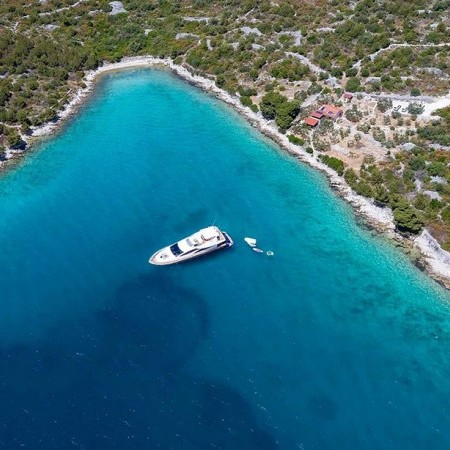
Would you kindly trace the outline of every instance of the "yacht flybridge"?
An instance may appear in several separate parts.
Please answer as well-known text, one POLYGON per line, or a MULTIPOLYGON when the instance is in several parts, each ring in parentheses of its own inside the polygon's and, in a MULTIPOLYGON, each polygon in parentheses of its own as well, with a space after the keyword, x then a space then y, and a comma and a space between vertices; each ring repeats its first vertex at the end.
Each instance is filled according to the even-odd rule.
POLYGON ((233 246, 233 241, 229 235, 215 226, 210 226, 202 229, 188 237, 181 240, 169 246, 163 248, 153 254, 149 260, 149 264, 162 265, 168 265, 199 257, 199 256, 224 248, 233 246))

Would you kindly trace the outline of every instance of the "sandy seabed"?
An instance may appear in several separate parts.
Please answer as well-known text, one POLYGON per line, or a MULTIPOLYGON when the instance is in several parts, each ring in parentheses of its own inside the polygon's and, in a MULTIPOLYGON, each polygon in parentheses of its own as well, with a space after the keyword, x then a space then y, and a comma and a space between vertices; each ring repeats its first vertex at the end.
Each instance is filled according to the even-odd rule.
MULTIPOLYGON (((336 172, 309 154, 301 147, 290 142, 286 136, 280 133, 274 123, 263 118, 262 113, 256 113, 243 106, 238 98, 217 87, 213 81, 204 77, 194 75, 184 67, 176 64, 170 59, 164 59, 148 56, 123 58, 119 63, 108 63, 93 71, 87 72, 84 81, 86 87, 79 90, 75 93, 70 101, 58 115, 59 120, 33 128, 32 138, 24 137, 25 140, 33 142, 34 138, 49 136, 59 129, 62 123, 75 113, 93 89, 96 79, 102 74, 107 72, 130 68, 143 67, 166 67, 187 81, 213 94, 218 98, 232 106, 254 126, 300 160, 326 173, 332 186, 339 194, 343 198, 351 204, 356 212, 365 218, 368 223, 379 231, 385 232, 408 248, 414 247, 419 250, 421 265, 431 277, 450 289, 450 253, 443 250, 426 229, 416 238, 406 238, 395 231, 395 227, 391 209, 379 207, 371 200, 354 193, 342 177, 338 176, 336 172)), ((23 152, 15 151, 10 151, 6 153, 8 160, 23 152)))

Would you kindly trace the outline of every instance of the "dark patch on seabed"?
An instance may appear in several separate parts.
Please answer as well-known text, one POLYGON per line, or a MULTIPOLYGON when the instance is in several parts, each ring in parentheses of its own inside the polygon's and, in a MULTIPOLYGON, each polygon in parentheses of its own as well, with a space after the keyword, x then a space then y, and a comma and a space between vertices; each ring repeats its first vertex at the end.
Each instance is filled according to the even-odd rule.
POLYGON ((194 377, 183 369, 208 333, 208 311, 206 303, 197 294, 176 286, 176 280, 167 276, 146 276, 120 288, 110 307, 79 323, 61 323, 50 332, 45 340, 37 344, 19 345, 2 350, 0 356, 0 448, 57 449, 71 448, 94 449, 142 449, 146 448, 181 449, 219 448, 224 449, 272 449, 276 446, 273 437, 259 427, 247 401, 229 386, 194 377))
POLYGON ((211 224, 213 222, 212 218, 207 216, 209 216, 208 210, 205 208, 201 208, 191 212, 184 216, 183 216, 182 220, 178 222, 175 226, 175 230, 181 234, 185 234, 190 228, 192 223, 208 223, 208 220, 211 224))

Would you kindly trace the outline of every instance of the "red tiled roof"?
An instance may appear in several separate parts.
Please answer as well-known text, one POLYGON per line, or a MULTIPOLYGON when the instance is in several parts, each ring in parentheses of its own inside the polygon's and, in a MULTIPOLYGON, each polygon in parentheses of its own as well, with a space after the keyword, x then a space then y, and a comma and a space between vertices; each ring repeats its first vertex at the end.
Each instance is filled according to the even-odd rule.
POLYGON ((320 121, 317 119, 310 116, 305 119, 304 118, 304 123, 308 125, 313 127, 317 125, 320 121))
POLYGON ((312 117, 319 118, 325 116, 332 119, 336 119, 341 116, 343 113, 343 109, 332 105, 323 105, 317 110, 311 114, 312 117))
POLYGON ((351 99, 353 98, 353 94, 346 92, 343 94, 343 97, 346 99, 351 99))
POLYGON ((325 105, 325 106, 322 111, 324 115, 330 115, 334 116, 340 113, 342 113, 343 110, 340 108, 335 106, 329 105, 325 105))
POLYGON ((315 118, 320 119, 322 118, 324 114, 320 111, 314 111, 311 115, 311 117, 315 118))

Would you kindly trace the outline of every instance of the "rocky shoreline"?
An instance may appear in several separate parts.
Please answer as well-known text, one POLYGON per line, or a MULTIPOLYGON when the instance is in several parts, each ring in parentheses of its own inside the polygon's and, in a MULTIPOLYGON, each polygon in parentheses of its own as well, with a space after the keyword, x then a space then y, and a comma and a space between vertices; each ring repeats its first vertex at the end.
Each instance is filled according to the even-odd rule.
MULTIPOLYGON (((76 92, 70 101, 58 115, 58 120, 33 129, 32 137, 23 136, 27 143, 32 144, 41 138, 49 136, 59 129, 64 122, 78 111, 85 99, 92 91, 99 75, 112 71, 130 68, 159 66, 167 68, 185 80, 213 94, 218 98, 230 105, 250 122, 255 127, 301 161, 325 173, 328 177, 331 187, 344 199, 351 204, 356 213, 364 218, 367 224, 396 242, 398 246, 402 247, 411 258, 413 263, 446 288, 450 290, 450 253, 443 250, 435 239, 425 229, 418 238, 406 237, 396 232, 392 212, 387 208, 378 207, 373 201, 354 193, 342 177, 338 176, 336 172, 306 152, 303 148, 291 143, 286 136, 280 133, 274 124, 264 119, 260 113, 255 113, 242 105, 238 97, 232 95, 216 86, 213 80, 191 74, 185 67, 175 64, 171 59, 164 59, 148 56, 124 58, 121 62, 106 64, 94 71, 88 72, 84 79, 85 87, 76 92)), ((8 151, 6 159, 12 159, 23 153, 22 151, 8 151)))

